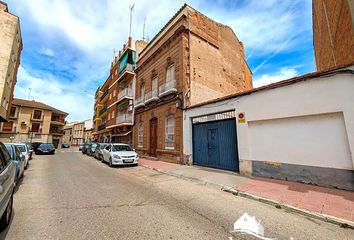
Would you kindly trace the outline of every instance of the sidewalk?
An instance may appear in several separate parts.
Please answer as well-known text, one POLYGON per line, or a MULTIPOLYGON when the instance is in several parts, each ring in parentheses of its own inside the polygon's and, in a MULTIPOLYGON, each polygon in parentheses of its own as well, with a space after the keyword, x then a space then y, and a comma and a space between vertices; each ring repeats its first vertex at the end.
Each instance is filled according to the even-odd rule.
POLYGON ((257 177, 253 178, 244 177, 232 172, 202 167, 196 166, 189 166, 169 163, 144 159, 140 159, 140 165, 171 175, 182 178, 196 181, 222 189, 231 189, 231 192, 255 199, 262 198, 263 202, 266 202, 274 204, 278 203, 283 206, 295 209, 301 212, 303 208, 305 213, 315 213, 312 215, 319 215, 319 217, 328 221, 337 223, 350 221, 350 225, 354 226, 354 192, 327 188, 299 183, 257 177), (326 217, 334 216, 332 220, 326 217))

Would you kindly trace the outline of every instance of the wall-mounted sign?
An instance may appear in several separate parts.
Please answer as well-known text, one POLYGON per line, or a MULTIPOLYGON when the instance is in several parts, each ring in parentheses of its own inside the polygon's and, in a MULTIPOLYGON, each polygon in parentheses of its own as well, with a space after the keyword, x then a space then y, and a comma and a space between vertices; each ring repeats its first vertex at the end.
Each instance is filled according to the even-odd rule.
POLYGON ((241 123, 245 123, 245 113, 241 112, 243 113, 239 113, 238 116, 238 122, 241 123))

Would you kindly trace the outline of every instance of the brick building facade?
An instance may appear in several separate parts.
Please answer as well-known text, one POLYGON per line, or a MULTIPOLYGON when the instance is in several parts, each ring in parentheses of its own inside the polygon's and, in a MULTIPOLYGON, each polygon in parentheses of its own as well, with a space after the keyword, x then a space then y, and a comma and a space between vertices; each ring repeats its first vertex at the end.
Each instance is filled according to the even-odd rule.
POLYGON ((20 58, 23 45, 21 34, 20 23, 19 18, 15 15, 9 12, 7 4, 1 1, 0 2, 0 101, 0 122, 5 122, 9 120, 10 108, 13 97, 14 88, 17 81, 17 74, 20 63, 20 58))
POLYGON ((143 41, 135 41, 129 37, 127 44, 123 44, 123 48, 115 58, 111 64, 109 77, 101 87, 97 89, 95 96, 93 123, 93 140, 100 142, 115 142, 132 144, 132 128, 134 121, 134 111, 133 104, 135 89, 135 73, 137 54, 145 47, 146 43, 143 41))
POLYGON ((338 66, 346 65, 354 62, 354 0, 313 0, 313 36, 316 65, 318 71, 324 70, 338 66))
POLYGON ((183 136, 183 109, 205 101, 217 98, 252 88, 252 76, 249 68, 244 58, 244 50, 243 45, 237 38, 232 29, 210 19, 187 5, 184 5, 166 25, 151 41, 139 55, 137 63, 136 74, 135 100, 134 104, 135 112, 135 122, 133 130, 134 138, 133 144, 137 151, 144 156, 154 157, 161 160, 179 163, 184 163, 182 142, 183 136))

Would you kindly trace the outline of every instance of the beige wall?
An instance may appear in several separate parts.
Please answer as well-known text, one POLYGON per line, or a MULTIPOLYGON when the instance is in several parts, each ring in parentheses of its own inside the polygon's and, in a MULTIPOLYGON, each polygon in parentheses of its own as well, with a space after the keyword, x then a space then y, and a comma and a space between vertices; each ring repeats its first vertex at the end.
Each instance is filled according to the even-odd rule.
POLYGON ((5 11, 0 10, 0 74, 0 119, 7 119, 10 104, 12 100, 14 87, 16 82, 17 76, 17 72, 20 60, 20 53, 22 49, 22 43, 18 17, 11 14, 5 11))
POLYGON ((11 137, 13 142, 24 142, 31 141, 35 141, 52 143, 55 139, 59 139, 59 147, 62 142, 62 135, 50 131, 51 125, 56 127, 60 130, 63 129, 63 126, 57 125, 51 123, 52 111, 43 109, 21 106, 16 106, 16 117, 10 117, 8 121, 13 122, 13 131, 10 133, 1 131, 4 123, 1 124, 0 133, 0 137, 3 141, 7 142, 11 141, 11 137), (33 120, 32 116, 34 109, 42 111, 42 120, 33 120), (40 123, 40 132, 31 134, 29 131, 31 128, 33 123, 40 123))

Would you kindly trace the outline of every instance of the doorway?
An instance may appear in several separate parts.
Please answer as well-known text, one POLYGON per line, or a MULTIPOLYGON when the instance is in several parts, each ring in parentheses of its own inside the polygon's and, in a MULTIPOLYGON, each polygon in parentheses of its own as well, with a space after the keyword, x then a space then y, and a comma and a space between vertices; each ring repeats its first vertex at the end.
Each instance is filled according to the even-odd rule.
POLYGON ((150 155, 155 157, 157 156, 156 152, 157 148, 157 118, 152 118, 150 121, 150 152, 149 150, 150 155))

